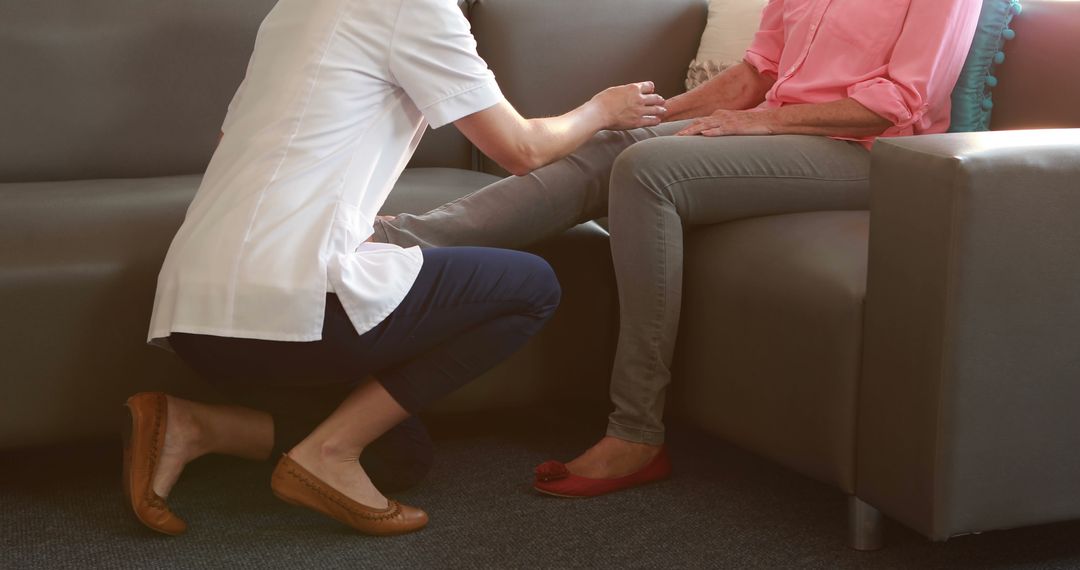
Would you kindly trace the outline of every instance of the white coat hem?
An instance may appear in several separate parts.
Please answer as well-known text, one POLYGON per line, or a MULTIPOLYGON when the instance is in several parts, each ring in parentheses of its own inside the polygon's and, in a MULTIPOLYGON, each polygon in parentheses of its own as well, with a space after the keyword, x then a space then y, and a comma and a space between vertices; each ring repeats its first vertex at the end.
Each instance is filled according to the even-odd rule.
MULTIPOLYGON (((377 309, 364 302, 364 296, 355 294, 349 284, 349 280, 343 275, 341 264, 332 264, 328 273, 330 281, 338 292, 337 296, 358 335, 362 335, 368 332, 386 319, 390 314, 394 312, 412 289, 423 265, 423 256, 418 246, 402 249, 392 246, 383 250, 401 263, 394 272, 395 276, 394 283, 398 287, 390 294, 382 292, 385 296, 377 309)), ((382 244, 366 244, 375 247, 387 247, 382 244)))
POLYGON ((176 333, 192 334, 223 337, 273 341, 296 342, 311 342, 321 340, 321 331, 317 333, 306 333, 300 334, 264 331, 242 330, 223 328, 177 325, 173 325, 166 329, 154 330, 147 339, 147 344, 172 351, 168 338, 171 334, 176 333))

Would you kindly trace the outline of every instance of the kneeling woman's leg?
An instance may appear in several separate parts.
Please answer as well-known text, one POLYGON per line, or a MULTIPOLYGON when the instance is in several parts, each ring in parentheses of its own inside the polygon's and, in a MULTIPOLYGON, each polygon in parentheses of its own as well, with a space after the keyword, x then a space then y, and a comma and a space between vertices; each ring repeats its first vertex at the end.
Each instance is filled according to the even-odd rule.
POLYGON ((379 508, 387 503, 356 462, 363 450, 378 437, 413 413, 472 380, 513 353, 541 328, 557 307, 560 291, 553 272, 546 262, 534 256, 518 252, 479 248, 451 248, 426 251, 423 269, 406 298, 390 316, 372 330, 358 336, 345 315, 328 309, 323 342, 335 345, 343 370, 351 370, 356 376, 371 373, 377 381, 363 383, 350 393, 341 405, 287 455, 310 472, 355 501, 379 508))
MULTIPOLYGON (((352 498, 376 507, 386 503, 355 459, 363 453, 379 452, 377 461, 363 463, 391 468, 411 465, 403 478, 415 480, 415 466, 425 461, 400 445, 417 449, 418 432, 390 438, 411 424, 398 425, 429 403, 458 388, 512 354, 543 326, 558 305, 560 290, 551 267, 539 257, 520 252, 480 248, 426 249, 423 269, 405 299, 391 315, 372 330, 361 335, 356 332, 336 296, 329 295, 322 340, 314 343, 290 343, 174 334, 173 347, 201 372, 254 395, 267 394, 269 386, 295 393, 294 406, 273 406, 275 448, 292 450, 289 455, 352 498), (329 415, 312 414, 308 403, 330 383, 353 390, 329 415), (298 445, 296 441, 309 428, 314 428, 298 445)), ((252 404, 260 398, 244 398, 252 404)))
MULTIPOLYGON (((275 375, 284 386, 268 385, 269 376, 262 376, 258 382, 237 383, 229 380, 241 377, 239 372, 217 377, 226 380, 218 383, 234 403, 252 409, 265 411, 272 416, 272 447, 265 457, 276 463, 281 456, 299 443, 323 420, 333 412, 355 386, 355 382, 339 382, 322 385, 293 386, 297 379, 306 376, 299 372, 281 377, 279 371, 275 375)), ((365 448, 358 461, 379 489, 396 492, 411 488, 424 479, 429 471, 433 460, 432 442, 424 425, 418 417, 411 416, 385 433, 365 448)), ((265 359, 275 359, 272 351, 266 351, 265 359)), ((218 363, 229 359, 229 355, 219 355, 218 363)), ((316 373, 305 375, 316 379, 321 376, 316 373)), ((205 371, 206 365, 196 367, 205 371)), ((310 367, 314 373, 318 365, 310 367)), ((324 362, 329 363, 329 358, 322 358, 324 362)), ((211 356, 202 352, 201 357, 211 356)))
POLYGON ((560 290, 556 276, 546 261, 532 254, 501 249, 456 247, 424 250, 424 267, 409 293, 394 312, 370 332, 350 338, 347 332, 352 326, 340 320, 329 325, 335 338, 344 339, 345 354, 352 369, 370 371, 402 407, 411 412, 416 412, 467 383, 514 353, 547 322, 558 306, 560 290))

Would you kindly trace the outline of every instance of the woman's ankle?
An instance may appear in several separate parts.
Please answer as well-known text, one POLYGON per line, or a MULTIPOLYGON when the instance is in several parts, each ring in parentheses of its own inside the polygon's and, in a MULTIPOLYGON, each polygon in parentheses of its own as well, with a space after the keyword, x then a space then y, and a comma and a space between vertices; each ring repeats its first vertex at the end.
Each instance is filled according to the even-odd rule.
POLYGON ((288 457, 330 486, 344 494, 351 499, 369 507, 382 509, 388 506, 388 500, 374 484, 358 461, 359 452, 354 448, 333 441, 315 440, 310 437, 293 448, 287 453, 288 457))
POLYGON ((307 462, 322 465, 332 465, 356 463, 363 451, 363 447, 346 444, 331 438, 322 439, 310 436, 298 444, 287 453, 291 458, 303 465, 307 462))
POLYGON ((268 460, 273 447, 274 430, 272 417, 265 412, 237 406, 210 404, 179 399, 178 411, 183 414, 189 448, 189 461, 208 454, 221 454, 255 460, 268 460))
POLYGON ((176 450, 186 463, 211 452, 211 444, 207 440, 207 429, 200 416, 200 403, 168 395, 168 433, 176 444, 176 450))

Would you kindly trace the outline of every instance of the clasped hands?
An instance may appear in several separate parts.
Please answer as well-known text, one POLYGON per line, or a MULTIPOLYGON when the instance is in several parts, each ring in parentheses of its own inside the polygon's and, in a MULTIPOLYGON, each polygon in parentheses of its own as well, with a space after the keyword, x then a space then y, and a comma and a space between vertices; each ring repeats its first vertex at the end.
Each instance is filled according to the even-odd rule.
MULTIPOLYGON (((592 103, 599 106, 606 116, 605 128, 619 130, 655 126, 665 121, 668 111, 665 99, 655 92, 655 86, 651 81, 611 87, 594 96, 592 103)), ((691 124, 676 134, 678 136, 688 136, 699 135, 711 137, 737 135, 763 135, 774 134, 769 122, 771 115, 768 111, 748 110, 717 110, 710 115, 694 119, 691 124)))

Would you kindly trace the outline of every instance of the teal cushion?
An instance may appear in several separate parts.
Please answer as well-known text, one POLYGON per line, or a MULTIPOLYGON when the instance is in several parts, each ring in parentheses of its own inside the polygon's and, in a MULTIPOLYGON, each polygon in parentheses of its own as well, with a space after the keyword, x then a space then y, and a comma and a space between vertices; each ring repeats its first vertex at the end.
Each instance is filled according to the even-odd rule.
POLYGON ((1015 37, 1015 32, 1008 27, 1014 15, 1021 13, 1020 0, 984 0, 978 26, 966 61, 952 95, 952 104, 950 132, 972 132, 989 130, 990 120, 993 103, 991 92, 998 82, 993 73, 994 67, 1005 61, 1004 44, 1015 37))

